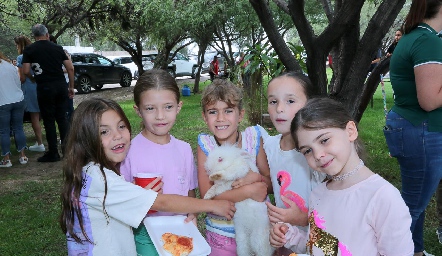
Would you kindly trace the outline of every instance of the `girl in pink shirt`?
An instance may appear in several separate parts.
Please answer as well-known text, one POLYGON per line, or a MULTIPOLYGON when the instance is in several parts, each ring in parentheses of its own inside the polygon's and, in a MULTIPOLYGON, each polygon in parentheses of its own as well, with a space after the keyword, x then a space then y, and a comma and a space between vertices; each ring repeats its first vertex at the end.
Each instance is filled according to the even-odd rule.
MULTIPOLYGON (((142 118, 142 131, 132 139, 129 151, 120 168, 121 173, 127 181, 133 182, 136 173, 154 173, 162 175, 163 189, 163 194, 173 194, 192 197, 196 197, 195 190, 198 186, 194 157, 189 143, 177 139, 169 133, 183 104, 180 100, 180 93, 176 80, 164 70, 152 69, 144 73, 138 80, 134 89, 134 108, 138 116, 142 118)), ((138 255, 147 255, 151 256, 158 255, 144 225, 142 223, 134 232, 138 255)), ((175 213, 158 212, 149 214, 146 216, 171 215, 175 213)), ((195 214, 188 214, 186 221, 192 221, 196 224, 195 214)))
POLYGON ((398 190, 388 182, 365 166, 361 158, 363 151, 362 143, 358 138, 358 131, 354 120, 339 102, 326 98, 317 98, 308 101, 305 107, 298 111, 291 125, 291 131, 297 150, 304 155, 310 167, 319 172, 327 174, 328 179, 316 187, 312 192, 309 199, 309 229, 308 233, 286 223, 276 223, 271 231, 270 242, 274 247, 289 247, 295 245, 302 249, 306 249, 312 255, 332 255, 337 256, 362 255, 367 256, 390 255, 406 256, 413 255, 413 246, 410 229, 411 219, 409 212, 398 190))

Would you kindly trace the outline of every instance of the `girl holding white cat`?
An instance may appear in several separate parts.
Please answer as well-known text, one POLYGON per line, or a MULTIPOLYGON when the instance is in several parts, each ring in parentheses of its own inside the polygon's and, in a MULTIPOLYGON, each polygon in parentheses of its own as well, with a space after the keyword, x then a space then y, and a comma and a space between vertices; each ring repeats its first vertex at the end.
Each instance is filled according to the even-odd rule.
MULTIPOLYGON (((202 116, 212 135, 206 134, 200 134, 198 137, 197 158, 198 182, 202 199, 213 184, 210 180, 204 166, 208 155, 210 151, 219 146, 225 144, 231 144, 243 149, 251 155, 255 161, 260 173, 252 172, 245 178, 232 184, 235 189, 230 190, 214 197, 214 199, 225 199, 234 202, 239 202, 245 199, 250 198, 260 202, 264 201, 271 187, 269 166, 268 165, 266 156, 262 146, 262 140, 260 130, 257 126, 248 127, 241 133, 238 127, 244 116, 245 111, 242 105, 242 92, 239 88, 227 80, 216 79, 204 90, 201 101, 202 109, 202 116)), ((210 256, 236 256, 236 251, 235 233, 233 221, 228 221, 221 217, 214 215, 208 214, 206 221, 206 238, 212 249, 210 256)))

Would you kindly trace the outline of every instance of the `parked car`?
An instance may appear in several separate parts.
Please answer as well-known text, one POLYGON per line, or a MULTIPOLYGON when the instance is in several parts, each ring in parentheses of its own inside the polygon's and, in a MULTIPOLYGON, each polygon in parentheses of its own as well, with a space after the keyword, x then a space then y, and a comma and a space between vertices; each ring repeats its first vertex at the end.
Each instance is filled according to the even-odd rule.
POLYGON ((198 65, 197 66, 197 61, 192 60, 189 58, 178 52, 173 59, 172 63, 176 65, 176 76, 190 76, 195 79, 195 70, 197 69, 198 65))
POLYGON ((131 56, 109 56, 109 60, 110 58, 115 64, 119 64, 124 66, 130 69, 133 79, 138 79, 137 73, 138 75, 138 69, 137 65, 133 61, 131 56))
MULTIPOLYGON (((177 53, 175 57, 173 58, 171 63, 169 63, 168 68, 168 72, 174 77, 186 76, 190 76, 195 79, 195 72, 197 68, 198 67, 197 62, 192 60, 180 53, 177 53)), ((153 63, 157 55, 156 52, 155 54, 151 54, 143 55, 143 59, 145 57, 149 58, 152 63, 153 63)), ((172 55, 171 53, 170 58, 172 55)))
POLYGON ((75 87, 79 93, 88 93, 91 91, 92 87, 98 90, 102 88, 104 84, 109 84, 118 83, 123 87, 130 87, 132 80, 132 75, 130 69, 121 65, 115 63, 107 58, 103 57, 103 56, 91 53, 74 53, 70 55, 74 66, 75 87))
MULTIPOLYGON (((149 70, 153 68, 154 66, 154 61, 157 55, 158 54, 148 54, 146 55, 142 55, 143 70, 149 70)), ((172 63, 169 63, 167 68, 167 72, 173 77, 175 77, 176 65, 172 63)))

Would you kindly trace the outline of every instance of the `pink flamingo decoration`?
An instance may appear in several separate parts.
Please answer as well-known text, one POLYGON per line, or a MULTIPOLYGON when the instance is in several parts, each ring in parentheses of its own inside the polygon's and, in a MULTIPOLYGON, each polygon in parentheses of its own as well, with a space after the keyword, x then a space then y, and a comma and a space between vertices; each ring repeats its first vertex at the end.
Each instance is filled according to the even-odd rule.
MULTIPOLYGON (((286 171, 282 170, 277 173, 277 179, 278 183, 281 187, 280 191, 280 195, 288 198, 292 201, 299 207, 302 212, 308 212, 308 209, 303 198, 294 192, 287 189, 291 182, 291 178, 290 174, 286 171)), ((287 208, 291 206, 284 202, 284 204, 287 208)))

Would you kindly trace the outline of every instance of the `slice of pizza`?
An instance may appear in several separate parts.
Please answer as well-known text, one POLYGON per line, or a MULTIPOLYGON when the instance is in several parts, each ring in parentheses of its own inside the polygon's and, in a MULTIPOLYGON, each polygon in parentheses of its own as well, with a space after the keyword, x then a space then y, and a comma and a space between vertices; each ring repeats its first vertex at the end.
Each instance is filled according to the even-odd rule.
POLYGON ((165 233, 162 235, 162 239, 164 243, 163 248, 174 256, 188 256, 193 249, 193 238, 178 235, 171 233, 165 233))

